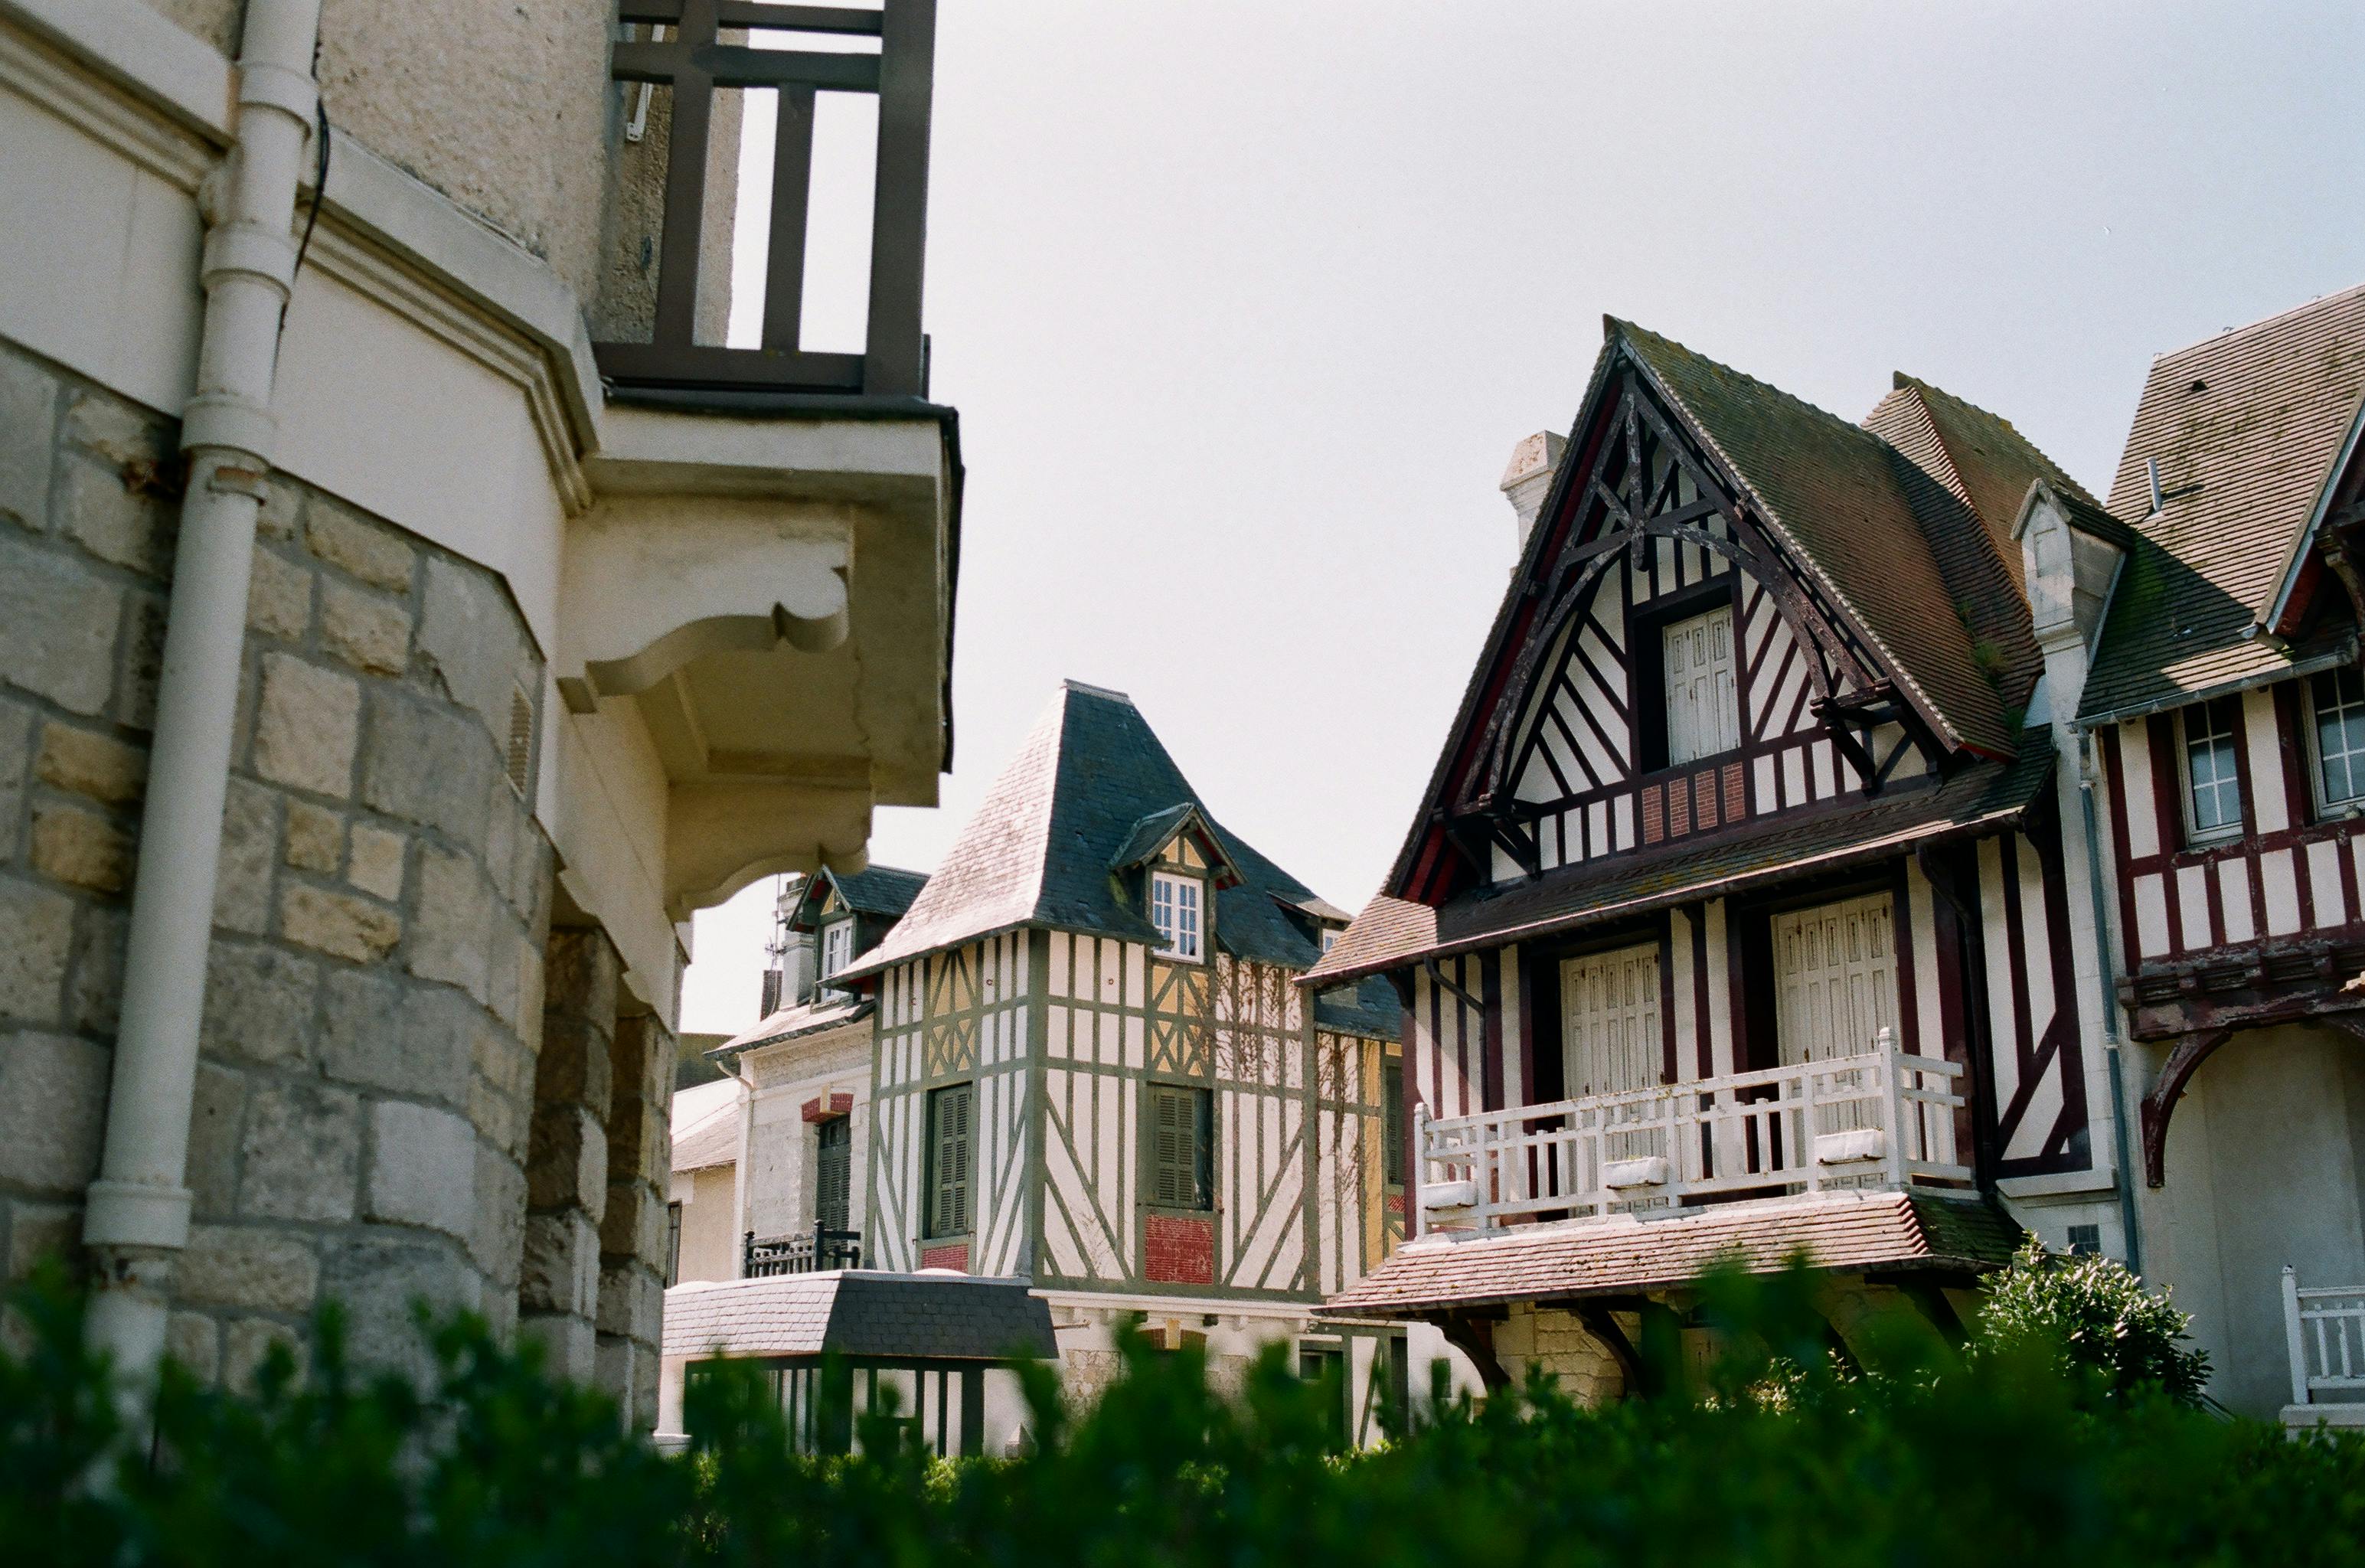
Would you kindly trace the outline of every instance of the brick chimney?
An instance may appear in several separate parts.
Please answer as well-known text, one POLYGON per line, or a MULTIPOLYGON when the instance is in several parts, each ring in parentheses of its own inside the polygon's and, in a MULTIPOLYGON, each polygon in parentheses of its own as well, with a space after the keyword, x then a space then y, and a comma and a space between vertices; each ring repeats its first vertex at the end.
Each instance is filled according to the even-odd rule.
POLYGON ((1533 433, 1517 443, 1499 487, 1516 512, 1518 551, 1523 554, 1530 530, 1544 503, 1566 445, 1562 436, 1547 431, 1533 433))

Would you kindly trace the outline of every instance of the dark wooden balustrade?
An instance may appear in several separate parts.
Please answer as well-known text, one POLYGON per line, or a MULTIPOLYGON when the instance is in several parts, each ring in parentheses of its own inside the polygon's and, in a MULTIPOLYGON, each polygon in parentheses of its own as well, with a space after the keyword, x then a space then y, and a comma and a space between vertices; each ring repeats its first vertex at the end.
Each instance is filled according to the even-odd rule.
POLYGON ((860 1232, 816 1226, 812 1231, 792 1236, 759 1238, 752 1231, 745 1234, 743 1245, 743 1278, 759 1278, 863 1267, 860 1232))
POLYGON ((620 388, 803 394, 880 401, 925 399, 927 377, 921 315, 936 0, 888 0, 877 10, 753 0, 619 0, 618 20, 665 33, 613 45, 612 77, 671 89, 671 118, 653 335, 647 343, 595 342, 600 374, 620 388), (776 88, 779 104, 761 344, 752 349, 700 344, 694 338, 712 120, 719 89, 776 88), (872 92, 880 103, 866 346, 860 354, 806 352, 800 342, 815 94, 822 92, 872 92), (720 40, 723 29, 879 38, 873 54, 761 49, 720 40))

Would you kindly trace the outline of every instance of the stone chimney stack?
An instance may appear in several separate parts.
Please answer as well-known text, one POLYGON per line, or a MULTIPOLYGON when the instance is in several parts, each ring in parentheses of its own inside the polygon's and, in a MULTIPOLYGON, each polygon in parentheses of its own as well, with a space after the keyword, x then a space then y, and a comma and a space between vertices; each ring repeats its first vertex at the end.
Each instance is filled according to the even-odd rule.
POLYGON ((1530 533, 1546 498, 1567 442, 1561 436, 1548 431, 1536 432, 1517 442, 1499 487, 1516 512, 1518 550, 1523 554, 1530 533))

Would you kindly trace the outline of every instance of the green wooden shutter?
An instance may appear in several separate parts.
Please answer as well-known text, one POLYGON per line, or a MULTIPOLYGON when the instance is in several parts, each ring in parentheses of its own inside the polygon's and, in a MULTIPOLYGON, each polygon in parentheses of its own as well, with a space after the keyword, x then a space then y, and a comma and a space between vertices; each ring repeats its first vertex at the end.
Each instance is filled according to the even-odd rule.
POLYGON ((839 1231, 848 1227, 850 1203, 850 1117, 839 1116, 820 1123, 817 1132, 815 1223, 822 1227, 839 1231))
POLYGON ((1161 1206, 1203 1210, 1213 1207, 1213 1166, 1212 1092, 1156 1084, 1151 1091, 1151 1202, 1161 1206))
POLYGON ((970 1228, 972 1174, 972 1130, 973 1084, 958 1084, 936 1090, 930 1094, 931 1151, 931 1211, 928 1230, 934 1238, 967 1235, 970 1228))
POLYGON ((1196 1090, 1188 1092, 1194 1125, 1191 1171, 1192 1180, 1191 1199, 1193 1207, 1206 1210, 1214 1209, 1214 1178, 1213 1164, 1214 1144, 1212 1090, 1196 1090))

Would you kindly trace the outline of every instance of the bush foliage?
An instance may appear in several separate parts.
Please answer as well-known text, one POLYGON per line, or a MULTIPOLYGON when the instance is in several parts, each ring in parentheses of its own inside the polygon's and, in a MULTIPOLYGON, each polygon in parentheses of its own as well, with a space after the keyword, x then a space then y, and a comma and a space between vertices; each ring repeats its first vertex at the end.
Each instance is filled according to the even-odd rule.
POLYGON ((1857 1337, 1859 1367, 1834 1367, 1807 1277, 1710 1278, 1702 1291, 1721 1353, 1702 1372, 1665 1367, 1668 1394, 1586 1412, 1541 1382, 1474 1406, 1450 1402, 1377 1452, 1340 1455, 1332 1440, 1335 1392, 1300 1383, 1275 1355, 1258 1364, 1237 1400, 1211 1394, 1198 1358, 1127 1345, 1127 1375, 1086 1413, 1063 1410, 1046 1373, 1032 1380, 1037 1442, 1025 1458, 943 1463, 913 1450, 892 1422, 869 1423, 857 1458, 794 1456, 761 1378, 723 1374, 694 1381, 693 1452, 670 1458, 625 1435, 604 1399, 557 1383, 465 1319, 431 1330, 441 1380, 430 1390, 349 1371, 329 1319, 305 1376, 282 1360, 243 1397, 206 1390, 170 1370, 157 1393, 154 1453, 126 1451, 103 1371, 83 1350, 75 1304, 53 1287, 17 1298, 19 1353, 0 1360, 0 1559, 15 1564, 566 1564, 1024 1565, 1438 1568, 1464 1563, 1860 1565, 2365 1563, 2365 1444, 2324 1437, 2292 1443, 2270 1426, 2222 1418, 2175 1396, 2179 1363, 2069 1353, 2043 1331, 2079 1274, 2045 1272, 1965 1357, 1909 1321, 1857 1337))

